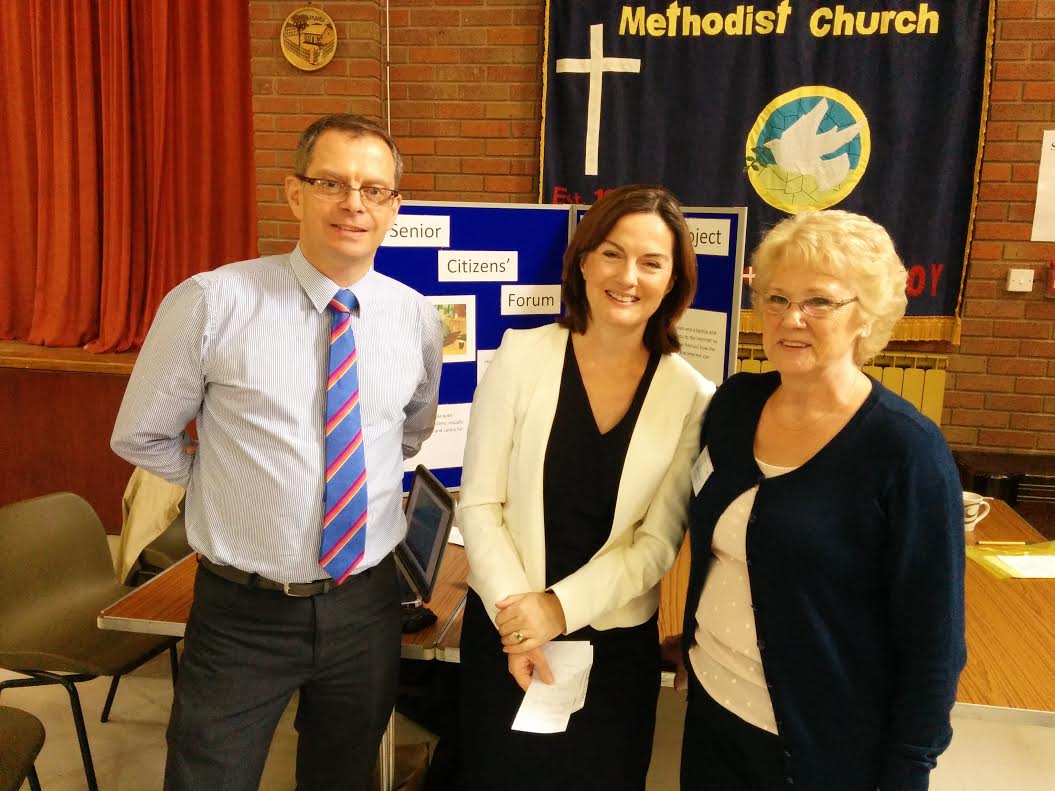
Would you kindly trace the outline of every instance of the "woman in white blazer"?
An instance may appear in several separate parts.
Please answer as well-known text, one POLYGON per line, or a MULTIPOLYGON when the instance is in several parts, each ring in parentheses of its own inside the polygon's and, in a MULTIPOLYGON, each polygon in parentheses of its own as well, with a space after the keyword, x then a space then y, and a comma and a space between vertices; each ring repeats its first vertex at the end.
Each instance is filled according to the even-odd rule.
POLYGON ((607 193, 585 214, 565 255, 562 294, 566 312, 555 325, 506 333, 473 401, 463 467, 460 520, 470 564, 468 597, 461 641, 462 787, 474 791, 526 789, 644 789, 651 752, 659 680, 658 583, 674 560, 684 534, 692 463, 698 454, 700 422, 714 386, 675 353, 679 348, 675 324, 696 293, 696 262, 690 235, 676 199, 662 187, 626 186, 607 193), (553 678, 542 648, 553 639, 588 640, 594 655, 584 707, 572 715, 564 732, 544 735, 510 730, 533 671, 546 680, 553 678))

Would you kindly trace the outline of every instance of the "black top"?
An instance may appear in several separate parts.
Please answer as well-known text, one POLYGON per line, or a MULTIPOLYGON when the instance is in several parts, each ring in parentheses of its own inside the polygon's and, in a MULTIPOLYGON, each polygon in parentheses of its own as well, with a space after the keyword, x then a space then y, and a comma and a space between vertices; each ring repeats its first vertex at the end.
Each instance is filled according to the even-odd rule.
POLYGON ((659 354, 651 355, 626 415, 604 435, 598 430, 577 362, 569 332, 557 406, 545 455, 543 484, 546 558, 546 585, 550 587, 585 565, 605 543, 611 532, 622 469, 632 434, 645 397, 659 361, 659 354))
POLYGON ((701 437, 714 469, 690 505, 691 565, 683 634, 687 651, 695 636, 698 604, 710 564, 714 528, 723 511, 743 492, 758 484, 746 536, 747 563, 759 648, 779 734, 784 743, 788 782, 808 791, 922 791, 928 787, 928 774, 951 739, 949 715, 966 655, 964 632, 964 537, 961 492, 956 468, 941 431, 915 408, 873 379, 871 394, 843 429, 809 460, 785 475, 765 479, 756 463, 752 444, 763 407, 781 381, 776 373, 736 375, 724 382, 710 403, 701 437))

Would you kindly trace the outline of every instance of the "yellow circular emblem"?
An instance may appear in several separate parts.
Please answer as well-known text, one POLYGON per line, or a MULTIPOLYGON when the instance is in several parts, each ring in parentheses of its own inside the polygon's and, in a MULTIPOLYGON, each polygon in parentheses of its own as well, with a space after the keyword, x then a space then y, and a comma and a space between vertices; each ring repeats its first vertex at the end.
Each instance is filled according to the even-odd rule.
POLYGON ((335 52, 337 41, 336 29, 332 20, 325 12, 316 7, 301 7, 289 14, 282 26, 281 35, 281 46, 283 54, 293 66, 306 71, 318 70, 330 62, 335 52))
POLYGON ((868 122, 861 108, 849 95, 828 86, 803 86, 776 97, 762 110, 746 140, 745 170, 752 185, 761 198, 776 208, 789 213, 828 208, 840 202, 850 194, 863 176, 869 161, 871 145, 868 122))

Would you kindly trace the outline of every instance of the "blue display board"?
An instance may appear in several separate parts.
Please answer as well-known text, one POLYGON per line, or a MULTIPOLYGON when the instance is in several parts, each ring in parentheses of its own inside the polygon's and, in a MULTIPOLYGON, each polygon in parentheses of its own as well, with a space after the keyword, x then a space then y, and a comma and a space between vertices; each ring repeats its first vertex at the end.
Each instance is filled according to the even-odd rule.
MULTIPOLYGON (((406 284, 443 305, 441 297, 456 297, 448 306, 470 308, 465 316, 468 347, 464 354, 446 344, 440 387, 441 413, 445 405, 470 404, 478 379, 479 353, 496 350, 506 329, 525 329, 551 323, 560 312, 559 291, 563 255, 569 240, 571 210, 569 206, 514 204, 486 204, 406 201, 402 204, 396 222, 376 256, 375 269, 406 284), (508 301, 510 294, 524 293, 521 299, 545 304, 506 305, 506 309, 548 311, 535 313, 503 313, 503 296, 508 301), (517 287, 551 286, 545 297, 517 287)), ((439 467, 432 470, 444 485, 456 488, 460 483, 460 461, 458 467, 439 467)), ((404 487, 409 486, 409 474, 404 480, 404 487)))
MULTIPOLYGON (((559 291, 563 257, 575 223, 589 207, 564 205, 488 204, 406 201, 375 259, 376 270, 407 284, 433 301, 444 319, 445 337, 437 429, 416 459, 407 461, 408 469, 418 462, 427 465, 446 487, 460 486, 461 454, 468 411, 476 385, 507 328, 530 328, 553 322, 560 312, 559 291)), ((727 377, 735 365, 747 209, 694 208, 685 210, 697 253, 699 284, 692 307, 679 327, 685 358, 716 382, 727 377)), ((410 484, 410 472, 404 478, 405 489, 410 484)))

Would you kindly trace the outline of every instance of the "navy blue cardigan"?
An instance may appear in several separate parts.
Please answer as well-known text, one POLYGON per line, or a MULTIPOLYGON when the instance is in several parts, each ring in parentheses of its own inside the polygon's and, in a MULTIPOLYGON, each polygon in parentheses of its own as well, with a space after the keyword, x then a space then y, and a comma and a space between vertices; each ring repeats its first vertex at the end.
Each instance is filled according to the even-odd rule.
POLYGON ((871 394, 844 429, 804 465, 782 476, 765 480, 754 460, 753 439, 763 405, 779 384, 779 374, 737 374, 722 386, 712 400, 703 426, 701 446, 708 449, 714 470, 690 506, 690 534, 692 559, 683 632, 686 657, 696 631, 696 610, 710 564, 712 535, 718 518, 735 498, 757 483, 759 488, 748 524, 746 547, 759 647, 786 761, 786 770, 794 788, 815 791, 913 791, 927 789, 930 770, 951 739, 950 713, 965 658, 963 575, 965 560, 961 490, 955 465, 940 430, 911 405, 873 380, 871 394))

